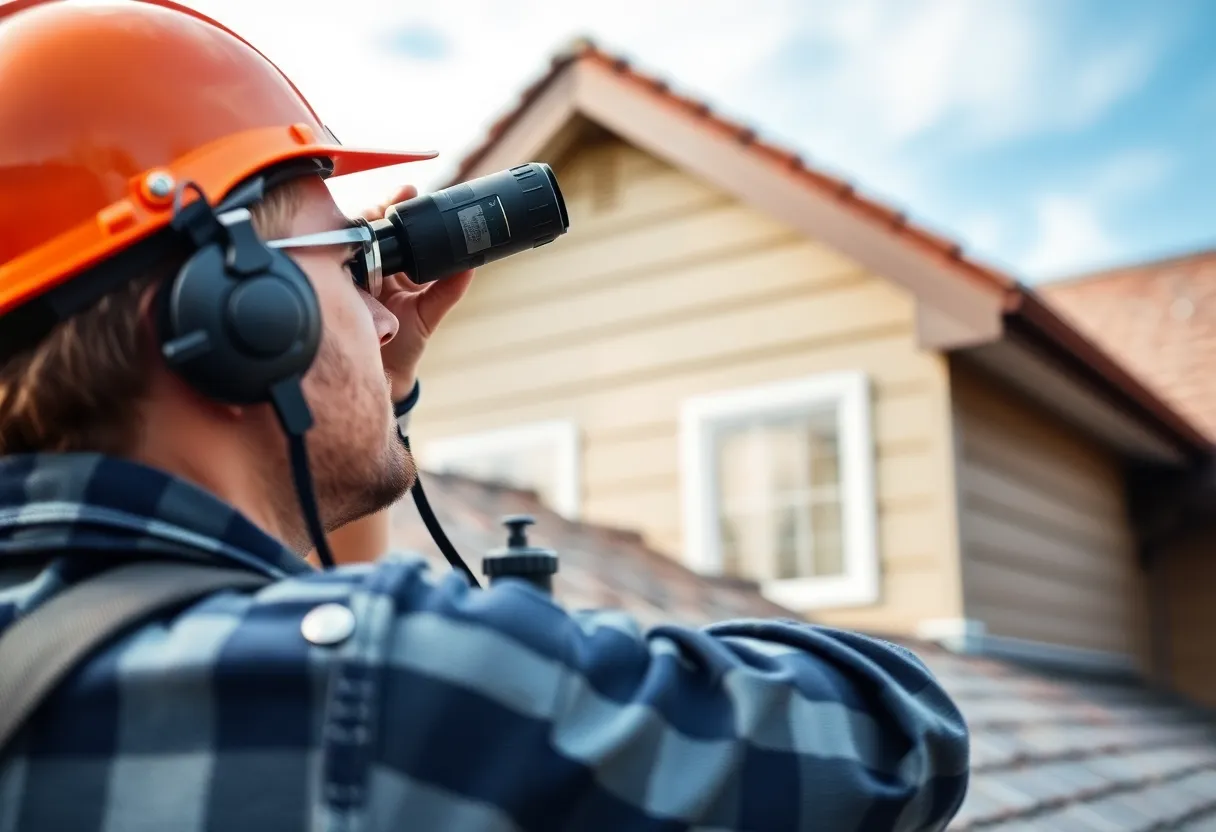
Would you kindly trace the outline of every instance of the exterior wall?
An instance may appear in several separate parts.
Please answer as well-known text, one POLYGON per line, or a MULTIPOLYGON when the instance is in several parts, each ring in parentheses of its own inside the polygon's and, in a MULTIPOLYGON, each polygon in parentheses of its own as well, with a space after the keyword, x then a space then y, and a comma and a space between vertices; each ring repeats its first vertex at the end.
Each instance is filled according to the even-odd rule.
POLYGON ((1135 540, 1126 512, 1124 482, 1117 458, 984 376, 955 362, 952 366, 958 469, 962 577, 966 618, 983 622, 990 635, 1128 655, 1143 668, 1148 667, 1149 643, 1146 579, 1139 565, 1135 540))
POLYGON ((1166 659, 1166 671, 1170 686, 1182 694, 1209 706, 1216 707, 1216 616, 1216 605, 1213 601, 1213 589, 1216 585, 1216 522, 1166 546, 1158 555, 1157 567, 1161 570, 1156 599, 1163 625, 1162 646, 1166 659))
POLYGON ((817 243, 661 162, 614 139, 600 137, 565 161, 554 160, 571 216, 571 234, 548 247, 484 267, 470 293, 437 333, 422 366, 423 402, 414 419, 413 441, 425 455, 427 441, 548 420, 572 420, 580 437, 580 519, 636 529, 659 549, 679 559, 683 545, 679 434, 682 403, 692 396, 834 371, 863 371, 869 379, 874 436, 881 594, 877 606, 815 611, 817 621, 909 634, 921 619, 961 615, 947 366, 943 357, 917 350, 912 298, 817 243))

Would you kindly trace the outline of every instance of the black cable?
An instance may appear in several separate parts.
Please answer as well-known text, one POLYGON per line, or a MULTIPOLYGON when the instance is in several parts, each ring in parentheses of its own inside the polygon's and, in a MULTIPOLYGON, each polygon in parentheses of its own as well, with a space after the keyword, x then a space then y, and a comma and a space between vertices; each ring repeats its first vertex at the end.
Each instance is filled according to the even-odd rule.
MULTIPOLYGON (((301 506, 303 515, 322 566, 328 569, 334 568, 335 562, 320 520, 308 459, 304 435, 312 425, 312 416, 305 400, 299 379, 288 379, 275 385, 270 392, 270 399, 288 440, 290 461, 293 481, 301 506)), ((457 552, 440 525, 431 507, 421 484, 420 477, 417 473, 411 492, 420 516, 432 538, 452 568, 461 572, 473 587, 481 588, 476 577, 457 552)), ((397 434, 407 451, 412 453, 408 438, 398 425, 397 434)), ((417 385, 412 400, 417 401, 417 385)))
POLYGON ((302 512, 322 566, 328 569, 334 568, 335 564, 332 553, 329 548, 324 530, 320 520, 307 455, 304 436, 289 434, 289 448, 293 481, 301 504, 302 512))
MULTIPOLYGON (((452 568, 462 572, 473 587, 481 588, 474 574, 457 552, 440 525, 429 503, 422 486, 419 472, 417 471, 411 493, 419 514, 432 538, 452 568)), ((408 451, 412 453, 408 439, 399 428, 398 436, 408 451)))
POLYGON ((321 522, 308 460, 305 435, 313 424, 312 414, 303 394, 302 383, 298 376, 280 381, 272 386, 269 392, 269 398, 282 428, 288 438, 289 454, 293 482, 307 527, 322 566, 328 569, 334 568, 335 562, 321 522))

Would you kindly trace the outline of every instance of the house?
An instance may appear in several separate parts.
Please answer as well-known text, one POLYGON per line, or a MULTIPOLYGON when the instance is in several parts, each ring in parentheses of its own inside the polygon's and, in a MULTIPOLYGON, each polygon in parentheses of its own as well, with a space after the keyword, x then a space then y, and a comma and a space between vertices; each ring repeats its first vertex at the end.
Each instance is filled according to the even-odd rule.
POLYGON ((414 417, 412 437, 424 467, 531 488, 566 518, 637 530, 651 548, 701 575, 751 583, 770 602, 825 624, 941 642, 955 651, 1183 682, 1187 694, 1216 703, 1216 651, 1174 651, 1188 624, 1173 617, 1162 565, 1186 535, 1216 538, 1170 508, 1184 497, 1211 513, 1205 473, 1213 448, 1202 430, 1018 282, 969 259, 954 245, 715 113, 585 41, 561 55, 460 164, 454 182, 534 159, 553 165, 566 197, 572 231, 551 246, 488 265, 429 346, 421 370, 425 404, 414 417))
MULTIPOLYGON (((951 694, 965 716, 971 732, 972 770, 967 797, 950 830, 1019 830, 1210 830, 1216 827, 1216 717, 1211 713, 1135 682, 1080 674, 1044 673, 1014 664, 954 653, 932 644, 894 637, 923 660, 951 694)), ((533 494, 449 475, 423 475, 429 498, 440 522, 469 566, 480 575, 480 558, 507 542, 500 520, 504 515, 531 514, 538 522, 529 532, 529 543, 555 549, 561 559, 554 589, 556 599, 568 608, 622 608, 645 625, 671 621, 694 626, 734 617, 795 617, 744 582, 700 575, 646 545, 639 535, 570 520, 544 507, 533 494)), ((425 553, 439 573, 449 571, 408 500, 393 511, 395 546, 425 553)))
MULTIPOLYGON (((1164 398, 1212 437, 1216 437, 1216 248, 1071 278, 1044 286, 1041 292, 1075 327, 1157 388, 1164 398)), ((1167 506, 1175 513, 1190 513, 1191 531, 1173 544, 1170 557, 1163 561, 1159 576, 1168 604, 1162 614, 1177 687, 1184 690, 1202 692, 1205 702, 1216 703, 1216 664, 1213 660, 1212 634, 1216 632, 1216 544, 1216 511, 1212 511, 1210 494, 1215 483, 1209 470, 1204 475, 1207 494, 1193 487, 1191 501, 1172 499, 1167 506)))

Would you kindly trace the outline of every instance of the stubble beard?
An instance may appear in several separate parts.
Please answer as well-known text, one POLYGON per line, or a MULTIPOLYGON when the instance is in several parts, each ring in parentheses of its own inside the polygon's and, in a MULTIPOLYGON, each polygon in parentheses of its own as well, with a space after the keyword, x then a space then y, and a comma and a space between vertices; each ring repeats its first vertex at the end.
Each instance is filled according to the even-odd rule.
MULTIPOLYGON (((322 525, 327 533, 396 504, 409 490, 418 476, 414 459, 400 439, 391 412, 387 383, 357 371, 348 355, 327 347, 324 342, 306 382, 307 397, 314 413, 314 426, 305 436, 310 471, 322 525), (383 428, 387 416, 389 425, 383 428)), ((285 493, 275 490, 288 500, 279 500, 279 509, 298 519, 287 527, 299 527, 303 518, 294 486, 285 493)), ((286 482, 292 482, 288 468, 286 482)), ((305 549, 314 543, 308 539, 305 549)))

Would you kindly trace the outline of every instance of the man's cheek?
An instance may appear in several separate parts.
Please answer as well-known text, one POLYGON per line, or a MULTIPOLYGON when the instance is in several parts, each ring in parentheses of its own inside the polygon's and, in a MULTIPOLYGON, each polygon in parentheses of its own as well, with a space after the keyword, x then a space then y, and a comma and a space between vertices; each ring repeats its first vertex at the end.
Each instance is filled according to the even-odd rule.
POLYGON ((322 312, 329 316, 329 327, 336 333, 340 333, 348 338, 362 335, 364 329, 371 331, 371 320, 365 306, 357 297, 361 294, 352 285, 349 291, 333 293, 322 312))

